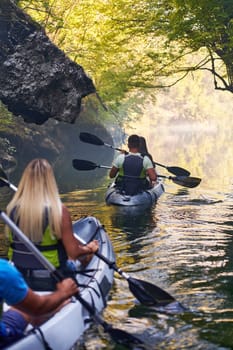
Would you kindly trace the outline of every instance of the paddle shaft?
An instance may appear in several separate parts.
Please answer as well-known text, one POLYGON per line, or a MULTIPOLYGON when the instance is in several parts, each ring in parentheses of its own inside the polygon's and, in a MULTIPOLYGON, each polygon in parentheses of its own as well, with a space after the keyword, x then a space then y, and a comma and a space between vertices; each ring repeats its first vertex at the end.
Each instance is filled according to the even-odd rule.
MULTIPOLYGON (((97 251, 94 254, 102 260, 110 267, 112 268, 122 276, 128 280, 130 277, 127 273, 123 272, 120 268, 118 268, 114 260, 114 262, 113 262, 108 259, 103 255, 97 251)), ((74 234, 75 238, 81 243, 84 245, 88 244, 80 237, 75 233, 74 234)))
MULTIPOLYGON (((103 145, 112 149, 119 151, 123 153, 128 154, 129 152, 119 148, 113 146, 109 144, 103 143, 103 145)), ((157 165, 167 169, 170 168, 160 163, 153 161, 152 160, 153 165, 157 165)))
MULTIPOLYGON (((171 180, 176 184, 185 187, 192 188, 198 186, 201 180, 202 179, 194 177, 186 176, 171 176, 159 175, 160 174, 156 175, 161 178, 165 178, 171 180)), ((78 170, 84 170, 86 171, 104 167, 105 168, 110 169, 110 167, 108 166, 98 165, 91 161, 84 160, 78 159, 73 159, 72 162, 74 168, 78 170)), ((138 177, 126 175, 124 175, 124 177, 131 178, 137 178, 138 180, 138 177)))
MULTIPOLYGON (((119 148, 117 148, 111 145, 106 143, 101 139, 97 136, 89 133, 83 132, 81 132, 79 137, 81 141, 98 146, 105 146, 115 150, 119 151, 123 153, 128 154, 128 152, 119 148)), ((191 173, 187 170, 183 168, 175 166, 167 166, 160 163, 156 162, 153 161, 153 165, 157 165, 167 169, 169 172, 175 175, 180 176, 189 176, 190 174, 191 173)))
POLYGON ((7 178, 0 177, 0 181, 4 182, 8 187, 15 191, 17 191, 17 190, 16 186, 15 186, 6 179, 7 178))
MULTIPOLYGON (((190 172, 187 170, 183 168, 175 166, 167 166, 157 162, 153 161, 152 160, 152 164, 155 166, 156 165, 164 168, 175 175, 179 175, 188 176, 190 175, 190 172)), ((122 149, 114 147, 108 144, 104 143, 104 145, 113 149, 119 151, 123 153, 127 154, 130 153, 122 149)))
POLYGON ((109 166, 101 165, 97 165, 98 169, 99 168, 111 169, 111 167, 109 166))
POLYGON ((106 143, 103 143, 103 145, 110 148, 121 152, 127 153, 129 152, 127 152, 122 149, 118 148, 106 143))
MULTIPOLYGON (((122 277, 126 279, 129 285, 129 288, 132 293, 142 304, 149 305, 154 305, 161 304, 166 305, 170 303, 175 301, 175 298, 165 291, 159 287, 148 282, 133 278, 119 268, 117 266, 115 262, 108 259, 103 255, 97 251, 97 252, 93 253, 99 258, 104 261, 107 265, 115 271, 119 273, 122 277)), ((81 242, 84 245, 88 244, 84 240, 75 233, 74 234, 75 238, 81 242)))

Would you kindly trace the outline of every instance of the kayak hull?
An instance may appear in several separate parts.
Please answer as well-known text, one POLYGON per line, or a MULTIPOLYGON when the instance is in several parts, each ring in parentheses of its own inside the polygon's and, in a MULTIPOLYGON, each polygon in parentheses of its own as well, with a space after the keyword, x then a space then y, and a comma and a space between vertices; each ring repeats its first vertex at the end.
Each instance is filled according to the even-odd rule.
POLYGON ((163 194, 165 190, 164 187, 162 180, 158 180, 158 181, 153 187, 153 188, 143 191, 133 196, 127 195, 122 194, 120 190, 116 188, 115 184, 113 182, 108 188, 105 196, 105 200, 108 205, 125 206, 129 207, 130 206, 137 206, 150 207, 154 205, 162 194, 163 194))
MULTIPOLYGON (((52 349, 67 350, 72 348, 82 335, 90 326, 92 322, 89 312, 75 299, 64 307, 46 322, 37 329, 30 326, 27 328, 28 333, 24 338, 8 347, 5 349, 16 350, 29 350, 33 349, 40 350, 44 350, 45 346, 43 337, 52 349)), ((97 314, 101 314, 106 305, 113 282, 114 274, 114 270, 110 268, 106 263, 94 255, 91 261, 85 268, 77 263, 77 273, 76 277, 79 284, 80 292, 81 297, 93 307, 97 314)), ((88 242, 93 239, 97 239, 99 243, 99 252, 111 261, 115 261, 115 256, 111 242, 106 232, 98 220, 94 217, 87 217, 76 221, 73 225, 74 234, 80 237, 83 241, 88 242)), ((6 309, 6 304, 4 308, 6 309)))

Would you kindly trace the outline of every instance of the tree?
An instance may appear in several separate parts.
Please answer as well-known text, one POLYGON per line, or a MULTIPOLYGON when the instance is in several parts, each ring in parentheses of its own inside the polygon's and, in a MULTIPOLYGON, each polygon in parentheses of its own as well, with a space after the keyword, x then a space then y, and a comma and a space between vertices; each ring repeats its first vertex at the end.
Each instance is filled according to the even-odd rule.
POLYGON ((200 70, 205 70, 213 73, 215 88, 233 92, 233 2, 228 0, 114 0, 20 0, 19 4, 45 27, 50 38, 72 58, 80 63, 94 80, 97 89, 105 102, 120 105, 126 96, 137 94, 142 91, 144 96, 146 88, 150 88, 150 93, 154 93, 155 89, 173 85, 190 73, 200 70))
POLYGON ((157 13, 157 18, 160 28, 159 32, 163 35, 167 34, 167 38, 164 43, 165 45, 165 52, 170 52, 173 56, 176 63, 176 72, 188 72, 200 69, 209 71, 213 74, 215 88, 221 90, 227 90, 233 93, 233 2, 228 0, 213 0, 209 1, 203 0, 160 0, 160 9, 157 13), (191 55, 192 60, 197 62, 183 68, 179 67, 179 61, 186 55, 191 55))

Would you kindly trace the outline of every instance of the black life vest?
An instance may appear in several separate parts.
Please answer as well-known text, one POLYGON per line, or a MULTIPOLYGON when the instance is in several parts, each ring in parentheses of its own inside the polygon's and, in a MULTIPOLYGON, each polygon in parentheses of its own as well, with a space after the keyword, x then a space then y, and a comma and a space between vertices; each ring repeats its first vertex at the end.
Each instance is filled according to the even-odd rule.
POLYGON ((125 157, 122 168, 119 169, 119 174, 116 181, 116 185, 124 194, 129 195, 135 195, 145 189, 146 175, 146 171, 143 166, 143 160, 144 156, 138 155, 126 154, 125 157))

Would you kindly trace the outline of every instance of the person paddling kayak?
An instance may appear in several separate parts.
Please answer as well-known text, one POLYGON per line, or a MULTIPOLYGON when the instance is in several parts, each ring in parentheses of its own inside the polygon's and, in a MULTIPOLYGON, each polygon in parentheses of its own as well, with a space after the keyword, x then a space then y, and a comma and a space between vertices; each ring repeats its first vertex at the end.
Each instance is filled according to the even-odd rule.
POLYGON ((152 162, 147 155, 142 155, 139 150, 140 144, 140 137, 135 134, 128 137, 128 144, 129 152, 118 155, 114 161, 111 169, 109 173, 110 178, 113 178, 117 176, 116 182, 116 186, 127 195, 134 195, 145 189, 147 185, 147 177, 149 178, 151 186, 157 179, 157 175, 152 162))
MULTIPOLYGON (((34 159, 29 163, 25 169, 19 184, 18 189, 7 207, 7 213, 10 217, 51 263, 65 275, 69 275, 69 269, 67 269, 67 258, 74 260, 79 259, 83 264, 87 264, 98 249, 98 241, 94 240, 84 246, 74 237, 71 218, 68 210, 61 201, 52 167, 46 159, 34 159)), ((53 290, 55 286, 48 273, 38 261, 28 250, 7 227, 7 230, 10 241, 10 246, 8 254, 8 258, 13 261, 15 265, 23 275, 30 287, 35 290, 53 290)))

